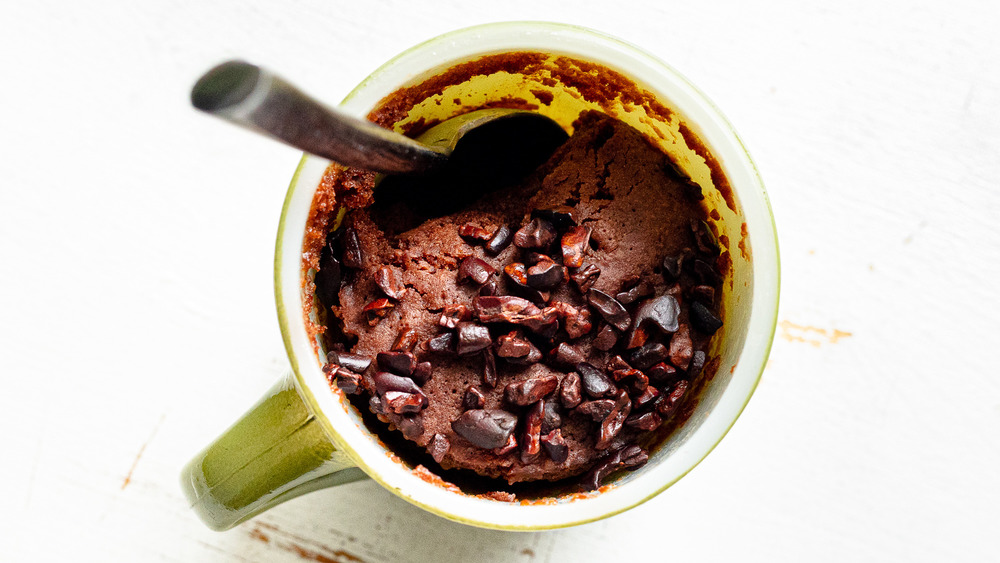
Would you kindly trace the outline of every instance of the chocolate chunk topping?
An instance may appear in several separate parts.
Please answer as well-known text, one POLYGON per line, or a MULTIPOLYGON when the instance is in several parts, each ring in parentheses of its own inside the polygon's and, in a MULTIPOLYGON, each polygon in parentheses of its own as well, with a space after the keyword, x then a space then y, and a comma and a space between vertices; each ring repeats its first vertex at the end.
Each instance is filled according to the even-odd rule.
POLYGON ((722 327, 723 323, 719 318, 712 313, 709 309, 699 302, 695 302, 691 304, 690 311, 691 322, 700 332, 711 335, 715 333, 718 329, 722 327))
POLYGON ((576 370, 580 376, 583 391, 589 396, 593 398, 600 398, 614 395, 617 390, 613 382, 603 371, 588 363, 584 362, 577 365, 576 370))
POLYGON ((648 343, 632 351, 629 357, 629 363, 636 368, 642 370, 650 368, 666 359, 669 355, 667 347, 660 343, 656 342, 652 343, 648 343))
POLYGON ((555 288, 563 282, 565 278, 565 269, 549 259, 541 261, 527 269, 526 281, 528 286, 540 290, 546 290, 555 288))
POLYGON ((364 307, 363 312, 370 327, 378 324, 380 320, 386 317, 391 310, 395 307, 395 303, 386 298, 380 298, 373 301, 364 307))
POLYGON ((544 375, 527 379, 523 381, 508 384, 504 390, 505 398, 509 403, 519 406, 526 406, 539 400, 554 392, 559 383, 557 375, 544 375))
POLYGON ((605 324, 599 331, 592 342, 592 346, 598 350, 607 351, 614 347, 618 339, 618 332, 610 325, 605 324))
POLYGON ((549 221, 539 218, 534 218, 527 224, 516 232, 513 239, 515 245, 520 248, 525 249, 533 249, 544 250, 548 248, 558 236, 555 228, 549 221))
POLYGON ((406 352, 381 352, 377 354, 376 359, 378 366, 381 370, 391 372, 398 375, 408 376, 412 375, 417 362, 412 353, 406 352))
POLYGON ((517 423, 517 417, 509 412, 497 409, 475 409, 466 411, 456 420, 451 425, 453 430, 459 435, 474 445, 486 449, 500 448, 507 444, 508 440, 514 430, 517 423))
POLYGON ((485 250, 492 255, 496 255, 500 253, 508 247, 512 238, 512 232, 507 225, 501 225, 493 234, 485 245, 485 250))
POLYGON ((573 268, 578 268, 583 265, 585 252, 588 246, 591 232, 589 227, 570 227, 563 236, 561 240, 561 246, 563 257, 563 264, 568 267, 573 268))
POLYGON ((458 323, 471 320, 472 316, 471 310, 466 305, 460 304, 451 304, 445 306, 439 319, 438 324, 443 327, 450 329, 455 329, 458 323))
POLYGON ((575 372, 569 372, 563 379, 560 384, 559 391, 559 397, 562 404, 566 409, 571 409, 579 405, 582 399, 582 392, 580 375, 575 372))
POLYGON ((357 233, 353 227, 347 227, 341 239, 343 246, 342 264, 345 266, 352 269, 361 269, 363 266, 363 254, 357 233))
POLYGON ((456 343, 457 339, 454 333, 446 332, 425 341, 420 346, 425 350, 431 352, 443 354, 452 354, 456 352, 456 343))
POLYGON ((448 452, 450 448, 450 443, 447 438, 442 434, 438 433, 433 436, 428 450, 435 462, 440 463, 448 452))
POLYGON ((587 294, 588 301, 602 316, 607 322, 613 325, 619 330, 625 332, 631 324, 631 319, 628 313, 622 305, 616 299, 601 291, 591 288, 587 294))
POLYGON ((494 352, 489 348, 483 350, 482 355, 483 360, 482 379, 483 384, 489 388, 495 387, 497 382, 497 370, 494 352))
POLYGON ((476 323, 468 322, 460 322, 457 326, 457 346, 456 350, 459 355, 466 355, 474 353, 489 347, 492 343, 489 331, 485 326, 476 323))
POLYGON ((364 356, 338 351, 332 351, 327 354, 328 361, 343 367, 357 373, 363 373, 367 370, 371 363, 371 359, 364 356))
POLYGON ((602 269, 592 264, 585 263, 580 267, 570 271, 570 279, 574 282, 581 293, 587 293, 599 277, 602 269))
POLYGON ((391 299, 399 300, 402 296, 406 289, 399 271, 389 266, 382 266, 376 271, 375 278, 376 284, 391 299))
POLYGON ((476 387, 471 385, 465 390, 462 401, 462 408, 466 410, 481 409, 485 406, 485 398, 481 391, 476 387))
POLYGON ((577 224, 576 215, 576 211, 573 207, 567 206, 558 206, 553 208, 540 209, 536 209, 531 212, 531 219, 541 218, 551 223, 560 230, 577 224))
POLYGON ((478 244, 486 241, 490 239, 490 233, 483 228, 469 224, 459 226, 458 231, 459 236, 466 240, 470 244, 478 244))
POLYGON ((681 324, 670 340, 669 353, 670 363, 680 369, 687 370, 693 355, 693 344, 687 325, 681 324))
POLYGON ((478 258, 470 256, 462 260, 459 266, 457 277, 457 281, 460 283, 466 280, 470 280, 477 285, 482 285, 486 283, 495 272, 495 270, 489 264, 478 258))
POLYGON ((561 429, 555 429, 543 435, 540 440, 542 446, 550 458, 556 463, 564 463, 568 457, 569 450, 561 433, 561 429))

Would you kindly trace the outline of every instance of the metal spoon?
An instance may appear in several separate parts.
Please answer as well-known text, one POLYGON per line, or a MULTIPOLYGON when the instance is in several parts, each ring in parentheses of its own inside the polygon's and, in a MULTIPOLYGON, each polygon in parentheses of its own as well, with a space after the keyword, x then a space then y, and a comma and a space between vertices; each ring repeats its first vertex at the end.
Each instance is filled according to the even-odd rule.
POLYGON ((476 179, 467 173, 475 168, 486 183, 493 183, 498 170, 507 172, 513 159, 518 168, 535 168, 566 138, 566 134, 556 122, 538 113, 524 110, 498 108, 474 111, 447 120, 427 130, 415 140, 354 117, 316 101, 276 75, 255 65, 240 61, 228 61, 210 70, 198 80, 191 92, 191 103, 198 109, 307 152, 347 165, 387 174, 443 174, 449 182, 457 180, 456 174, 447 170, 450 157, 464 137, 477 137, 478 148, 466 148, 463 153, 476 153, 475 162, 462 164, 461 181, 475 183, 476 179), (503 162, 491 162, 489 147, 513 140, 526 146, 514 148, 522 152, 512 156, 509 150, 494 151, 503 162), (523 138, 511 137, 511 132, 519 133, 523 138))

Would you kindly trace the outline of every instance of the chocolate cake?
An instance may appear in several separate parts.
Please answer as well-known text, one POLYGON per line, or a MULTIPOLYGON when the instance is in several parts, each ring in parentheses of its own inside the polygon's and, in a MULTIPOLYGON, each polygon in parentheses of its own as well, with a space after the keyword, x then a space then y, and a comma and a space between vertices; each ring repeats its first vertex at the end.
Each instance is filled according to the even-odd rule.
POLYGON ((317 295, 329 309, 327 334, 331 349, 325 369, 332 384, 347 393, 361 395, 378 418, 424 449, 443 468, 460 468, 507 481, 556 480, 583 474, 584 488, 595 489, 609 472, 622 467, 637 467, 647 460, 644 435, 670 421, 705 363, 708 340, 721 325, 715 300, 722 281, 715 263, 720 250, 704 219, 699 187, 677 175, 666 156, 628 125, 593 111, 579 117, 573 135, 534 173, 519 184, 486 195, 459 212, 422 220, 396 205, 366 205, 349 210, 341 226, 329 235, 316 277, 317 295))

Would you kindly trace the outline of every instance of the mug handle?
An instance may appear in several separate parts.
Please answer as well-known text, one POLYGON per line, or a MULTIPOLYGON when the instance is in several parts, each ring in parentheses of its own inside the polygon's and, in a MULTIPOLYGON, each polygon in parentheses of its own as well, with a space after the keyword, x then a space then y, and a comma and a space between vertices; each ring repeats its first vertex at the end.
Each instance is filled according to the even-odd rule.
POLYGON ((274 387, 238 421, 189 463, 182 472, 181 486, 192 508, 207 526, 218 531, 226 530, 274 506, 308 492, 364 479, 366 475, 346 454, 338 450, 297 391, 291 373, 287 373, 274 387))

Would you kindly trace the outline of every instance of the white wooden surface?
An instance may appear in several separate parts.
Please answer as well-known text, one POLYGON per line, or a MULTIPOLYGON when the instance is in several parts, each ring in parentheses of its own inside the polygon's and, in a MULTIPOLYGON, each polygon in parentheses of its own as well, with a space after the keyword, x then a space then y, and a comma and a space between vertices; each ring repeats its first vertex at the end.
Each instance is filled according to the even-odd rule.
POLYGON ((1000 554, 1000 376, 997 367, 1000 259, 1000 19, 997 2, 710 2, 547 2, 508 0, 486 9, 467 1, 263 2, 161 0, 149 2, 8 2, 0 15, 0 149, 0 427, 3 433, 0 561, 589 561, 622 560, 996 561, 1000 554), (368 481, 319 492, 288 503, 228 533, 210 532, 186 508, 176 481, 181 466, 249 406, 286 369, 270 286, 273 242, 283 195, 298 153, 199 115, 187 106, 187 92, 197 74, 223 58, 242 57, 277 68, 310 91, 336 102, 378 64, 418 41, 469 24, 511 19, 547 19, 587 25, 627 39, 669 61, 702 88, 734 122, 760 166, 777 216, 783 260, 781 323, 770 363, 754 399, 722 445, 685 479, 653 501, 612 519, 573 529, 519 535, 469 528, 421 512, 368 481))

